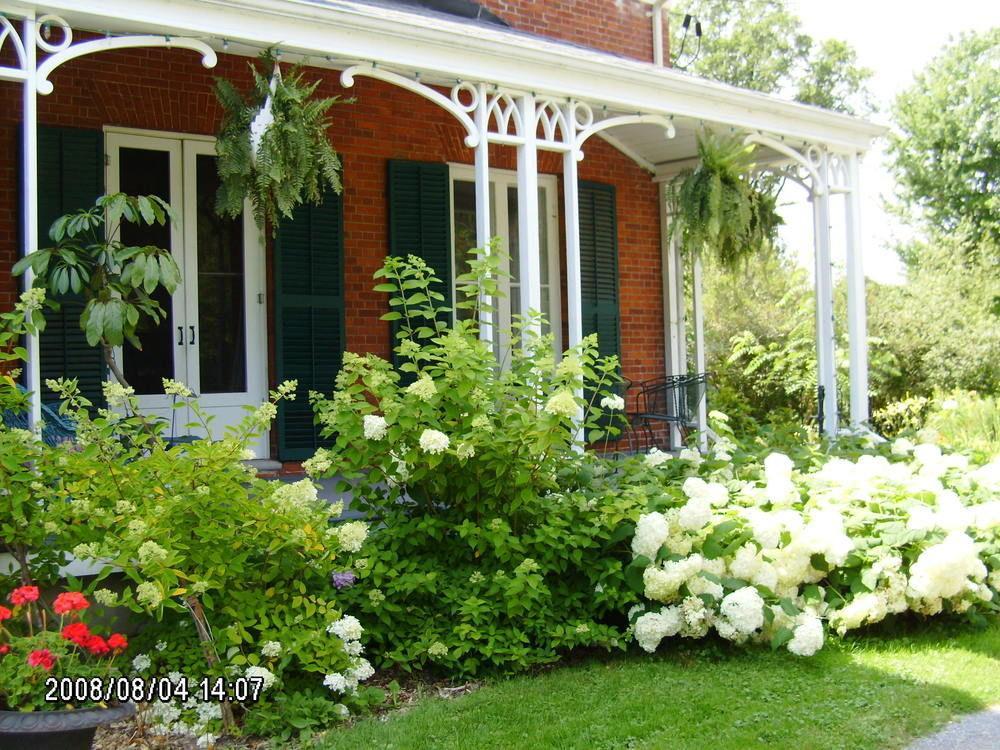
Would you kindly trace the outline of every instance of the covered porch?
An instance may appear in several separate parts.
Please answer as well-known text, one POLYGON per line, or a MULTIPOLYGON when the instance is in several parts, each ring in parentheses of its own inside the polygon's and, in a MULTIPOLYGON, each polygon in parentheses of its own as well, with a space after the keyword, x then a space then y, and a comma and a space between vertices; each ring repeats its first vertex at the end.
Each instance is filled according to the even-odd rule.
MULTIPOLYGON (((304 61, 349 96, 364 80, 381 84, 364 94, 395 89, 442 110, 461 129, 454 155, 441 154, 441 161, 472 161, 469 170, 448 182, 453 191, 460 180, 472 185, 475 246, 484 247, 499 232, 517 261, 516 311, 547 310, 563 346, 576 345, 589 332, 603 339, 621 338, 628 332, 633 353, 645 348, 663 353, 655 358, 660 372, 641 371, 644 378, 705 373, 704 321, 701 304, 702 269, 670 236, 666 190, 672 176, 693 163, 698 133, 704 129, 729 132, 759 146, 759 167, 780 171, 807 190, 814 210, 819 381, 824 433, 835 434, 842 421, 838 413, 834 365, 832 223, 844 221, 848 280, 848 336, 850 341, 850 425, 863 425, 869 418, 858 160, 882 129, 864 121, 703 80, 653 64, 619 57, 500 28, 368 3, 226 0, 128 3, 116 1, 25 3, 0 2, 5 17, 0 32, 11 52, 4 58, 0 79, 22 83, 23 227, 38 225, 38 100, 54 92, 51 73, 79 57, 136 48, 167 48, 170 58, 199 55, 205 68, 215 68, 221 56, 252 56, 273 47, 284 62, 304 61), (637 169, 655 205, 634 206, 618 199, 615 226, 607 228, 616 254, 613 276, 585 261, 598 234, 591 211, 581 217, 581 189, 588 200, 600 200, 579 173, 588 158, 604 158, 610 148, 637 169), (649 289, 650 258, 626 259, 621 223, 637 224, 635 232, 655 232, 660 249, 655 289, 649 289), (630 305, 649 309, 649 295, 656 297, 656 320, 645 309, 603 316, 604 305, 630 305), (543 245, 555 230, 557 262, 543 245), (499 190, 507 191, 503 216, 498 216, 499 190)), ((382 125, 420 129, 422 112, 387 98, 382 125)), ((37 341, 30 342, 27 386, 35 392, 33 419, 41 416, 39 351, 37 341)), ((483 338, 494 341, 494 329, 510 320, 484 320, 483 338)), ((38 234, 23 232, 23 253, 38 249, 38 234)), ((698 405, 697 426, 704 428, 707 410, 704 400, 698 405)), ((170 70, 148 70, 171 85, 170 70)))

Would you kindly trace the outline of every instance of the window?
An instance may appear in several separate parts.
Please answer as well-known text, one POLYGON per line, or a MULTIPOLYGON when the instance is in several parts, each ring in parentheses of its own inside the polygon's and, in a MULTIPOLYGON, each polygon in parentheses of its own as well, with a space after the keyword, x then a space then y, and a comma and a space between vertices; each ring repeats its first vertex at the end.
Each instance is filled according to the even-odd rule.
MULTIPOLYGON (((510 344, 509 332, 513 316, 520 314, 518 190, 516 173, 503 170, 491 170, 490 209, 490 223, 493 236, 498 237, 509 259, 504 260, 501 267, 510 276, 501 280, 502 297, 494 301, 494 348, 500 361, 504 363, 510 344)), ((554 332, 554 349, 557 356, 561 351, 561 318, 558 239, 558 196, 557 181, 555 175, 539 175, 539 193, 538 197, 541 301, 546 323, 543 333, 554 332)), ((454 272, 457 277, 469 271, 468 250, 476 247, 476 195, 473 168, 462 165, 451 165, 454 272)), ((458 315, 468 315, 469 311, 461 310, 458 315)))

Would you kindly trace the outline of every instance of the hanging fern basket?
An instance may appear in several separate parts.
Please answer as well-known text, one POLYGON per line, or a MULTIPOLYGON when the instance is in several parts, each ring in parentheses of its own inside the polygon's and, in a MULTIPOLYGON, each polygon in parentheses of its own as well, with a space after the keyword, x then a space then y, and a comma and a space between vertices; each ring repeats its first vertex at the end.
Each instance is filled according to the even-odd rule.
POLYGON ((307 202, 318 204, 327 190, 341 192, 341 163, 328 138, 329 110, 334 104, 347 102, 339 97, 318 98, 314 96, 320 81, 306 82, 301 66, 292 66, 283 73, 274 52, 265 51, 251 67, 254 84, 245 96, 228 80, 216 78, 216 94, 225 113, 216 145, 220 183, 216 204, 217 213, 235 218, 243 211, 245 199, 249 199, 256 222, 263 231, 268 224, 275 234, 280 217, 290 217, 295 206, 307 202))
POLYGON ((783 222, 777 211, 778 182, 771 176, 754 175, 754 145, 744 145, 738 138, 720 138, 708 132, 698 137, 699 165, 695 168, 682 172, 670 183, 669 198, 672 212, 671 233, 679 237, 683 248, 692 253, 710 252, 723 268, 734 269, 772 247, 776 239, 778 228, 783 222))

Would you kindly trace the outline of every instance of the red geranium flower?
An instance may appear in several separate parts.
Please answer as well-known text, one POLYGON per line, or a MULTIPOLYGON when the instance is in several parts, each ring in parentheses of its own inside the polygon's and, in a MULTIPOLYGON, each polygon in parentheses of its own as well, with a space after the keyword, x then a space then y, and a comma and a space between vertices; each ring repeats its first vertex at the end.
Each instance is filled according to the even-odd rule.
POLYGON ((56 614, 63 615, 70 612, 85 610, 90 604, 81 592, 64 592, 56 597, 53 604, 53 608, 56 614))
POLYGON ((10 601, 16 606, 39 600, 39 588, 36 586, 23 586, 13 590, 10 596, 10 601))
POLYGON ((10 652, 10 646, 6 644, 2 644, 1 646, 0 644, 0 656, 3 656, 10 652))
POLYGON ((87 639, 91 636, 89 629, 85 623, 79 622, 75 622, 67 625, 62 629, 61 634, 63 638, 72 642, 81 647, 86 647, 87 639))
POLYGON ((89 652, 94 655, 102 655, 108 653, 110 650, 108 643, 101 636, 91 635, 86 641, 84 645, 89 652))
POLYGON ((124 635, 115 633, 111 635, 107 640, 107 645, 117 653, 122 652, 128 648, 128 641, 124 635))
POLYGON ((13 614, 11 610, 4 606, 0 605, 0 622, 11 618, 13 614))
POLYGON ((31 667, 40 667, 49 672, 54 666, 55 662, 55 658, 47 648, 33 651, 28 655, 27 662, 31 667))

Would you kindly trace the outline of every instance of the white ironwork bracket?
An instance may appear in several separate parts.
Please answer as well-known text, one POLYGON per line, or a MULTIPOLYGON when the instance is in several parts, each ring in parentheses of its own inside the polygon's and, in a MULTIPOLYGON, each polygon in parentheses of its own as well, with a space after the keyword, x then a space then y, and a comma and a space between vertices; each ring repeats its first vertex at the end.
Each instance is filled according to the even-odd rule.
POLYGON ((661 125, 664 129, 664 139, 671 139, 675 137, 676 133, 675 127, 668 117, 657 115, 642 115, 638 114, 610 117, 588 125, 583 125, 576 135, 575 148, 578 160, 583 160, 583 153, 582 148, 585 141, 597 133, 619 126, 635 124, 650 124, 661 125))
POLYGON ((806 156, 775 138, 758 133, 750 133, 744 140, 745 145, 759 145, 768 147, 786 156, 792 161, 806 170, 811 179, 810 192, 814 197, 826 194, 829 189, 827 183, 822 177, 818 168, 819 151, 814 147, 809 147, 806 156))
MULTIPOLYGON (((206 68, 213 68, 217 63, 217 53, 205 42, 192 38, 145 35, 135 35, 109 38, 83 42, 72 46, 68 44, 56 50, 37 67, 36 89, 40 94, 47 95, 53 91, 53 85, 48 79, 49 74, 57 67, 73 59, 86 55, 116 49, 161 47, 188 49, 202 53, 202 65, 206 68)), ((71 36, 65 37, 71 40, 71 36)))
POLYGON ((456 85, 451 99, 431 87, 396 73, 379 68, 372 64, 358 64, 347 68, 341 72, 340 82, 344 88, 353 88, 356 76, 365 76, 393 84, 410 91, 438 105, 456 117, 466 130, 465 144, 471 148, 475 148, 480 140, 479 132, 465 105, 458 102, 458 90, 463 92, 471 90, 460 83, 456 85))

